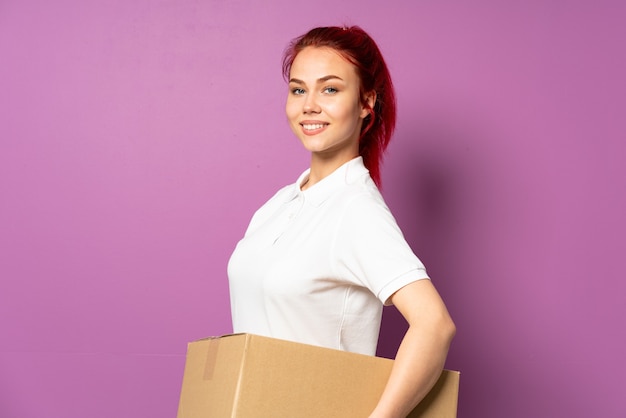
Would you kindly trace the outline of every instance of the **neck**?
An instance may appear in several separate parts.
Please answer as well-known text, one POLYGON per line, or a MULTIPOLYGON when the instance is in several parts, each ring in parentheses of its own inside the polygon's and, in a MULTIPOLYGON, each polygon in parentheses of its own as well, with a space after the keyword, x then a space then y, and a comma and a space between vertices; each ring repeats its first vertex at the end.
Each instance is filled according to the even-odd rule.
POLYGON ((311 157, 310 172, 308 177, 301 186, 301 190, 306 190, 332 173, 338 168, 349 161, 359 156, 358 152, 355 155, 347 154, 341 158, 326 159, 319 155, 313 153, 311 157))

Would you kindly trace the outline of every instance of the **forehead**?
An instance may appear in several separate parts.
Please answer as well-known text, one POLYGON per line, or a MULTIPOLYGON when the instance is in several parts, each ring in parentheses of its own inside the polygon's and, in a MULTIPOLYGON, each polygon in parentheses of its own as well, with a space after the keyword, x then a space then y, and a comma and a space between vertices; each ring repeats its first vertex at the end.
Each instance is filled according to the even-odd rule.
POLYGON ((321 47, 307 47, 297 54, 292 64, 290 71, 290 77, 303 80, 308 79, 318 79, 330 75, 338 76, 347 81, 358 78, 356 67, 345 58, 337 51, 331 48, 321 47))

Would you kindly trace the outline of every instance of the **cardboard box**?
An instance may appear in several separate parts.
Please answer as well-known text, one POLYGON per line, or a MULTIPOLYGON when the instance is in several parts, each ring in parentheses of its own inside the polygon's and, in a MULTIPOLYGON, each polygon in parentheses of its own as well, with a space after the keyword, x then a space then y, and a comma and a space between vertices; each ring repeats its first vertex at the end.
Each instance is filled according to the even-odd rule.
MULTIPOLYGON (((177 418, 298 418, 302 417, 329 418, 364 418, 373 410, 384 388, 393 364, 392 360, 318 347, 248 334, 236 334, 213 338, 209 338, 189 343, 177 418)), ((456 418, 459 381, 459 372, 444 371, 432 391, 409 416, 413 418, 456 418)))

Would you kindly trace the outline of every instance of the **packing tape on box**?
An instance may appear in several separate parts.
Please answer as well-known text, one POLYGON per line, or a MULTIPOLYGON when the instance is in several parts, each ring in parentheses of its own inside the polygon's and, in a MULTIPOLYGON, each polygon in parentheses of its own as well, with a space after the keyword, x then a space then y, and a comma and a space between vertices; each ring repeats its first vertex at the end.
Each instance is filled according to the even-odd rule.
POLYGON ((208 345, 207 356, 204 369, 203 380, 212 380, 214 371, 216 365, 219 346, 219 338, 212 338, 208 340, 208 345))

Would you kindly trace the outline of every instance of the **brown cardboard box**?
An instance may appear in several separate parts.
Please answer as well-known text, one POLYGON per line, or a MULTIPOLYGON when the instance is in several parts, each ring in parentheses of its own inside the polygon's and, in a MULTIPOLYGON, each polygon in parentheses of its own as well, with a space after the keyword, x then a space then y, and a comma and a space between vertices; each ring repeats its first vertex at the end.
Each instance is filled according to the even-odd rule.
MULTIPOLYGON (((366 418, 374 407, 385 385, 393 364, 392 360, 318 347, 248 334, 236 334, 215 338, 209 338, 189 343, 177 418, 332 418, 366 418)), ((413 418, 456 418, 459 381, 459 372, 445 371, 431 392, 409 416, 413 418)))

